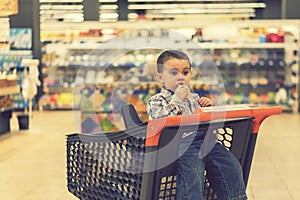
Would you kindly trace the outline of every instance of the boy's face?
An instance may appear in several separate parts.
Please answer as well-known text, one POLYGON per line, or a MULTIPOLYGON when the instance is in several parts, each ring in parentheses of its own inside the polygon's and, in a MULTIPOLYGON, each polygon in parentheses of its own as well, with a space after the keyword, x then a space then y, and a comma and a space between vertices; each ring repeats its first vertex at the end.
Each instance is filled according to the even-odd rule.
POLYGON ((157 73, 156 77, 159 82, 163 84, 169 89, 173 91, 177 88, 177 86, 182 84, 185 85, 189 86, 190 82, 190 71, 191 69, 190 64, 187 60, 174 58, 166 61, 165 60, 163 70, 161 73, 157 73))

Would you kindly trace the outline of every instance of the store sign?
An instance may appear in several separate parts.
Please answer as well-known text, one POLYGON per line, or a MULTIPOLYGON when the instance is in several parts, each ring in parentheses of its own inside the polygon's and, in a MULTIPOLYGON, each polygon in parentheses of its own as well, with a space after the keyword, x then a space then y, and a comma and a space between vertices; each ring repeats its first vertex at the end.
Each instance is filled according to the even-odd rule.
POLYGON ((8 16, 10 15, 17 14, 18 12, 18 0, 0 0, 0 17, 8 16))

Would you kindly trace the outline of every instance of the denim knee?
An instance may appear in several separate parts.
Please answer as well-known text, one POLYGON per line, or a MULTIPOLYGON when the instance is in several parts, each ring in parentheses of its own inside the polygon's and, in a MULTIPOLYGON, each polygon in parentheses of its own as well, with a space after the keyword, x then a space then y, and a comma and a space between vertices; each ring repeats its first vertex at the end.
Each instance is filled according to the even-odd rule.
POLYGON ((180 156, 178 160, 177 183, 177 200, 192 200, 203 199, 204 179, 204 164, 202 160, 199 156, 199 151, 201 146, 201 142, 194 142, 190 144, 186 143, 179 144, 181 145, 180 156), (184 152, 181 151, 184 150, 184 152))
POLYGON ((240 164, 233 154, 226 149, 225 147, 218 143, 217 142, 212 150, 205 159, 205 165, 207 173, 207 177, 211 185, 218 196, 218 199, 231 200, 247 199, 243 177, 242 169, 240 164))

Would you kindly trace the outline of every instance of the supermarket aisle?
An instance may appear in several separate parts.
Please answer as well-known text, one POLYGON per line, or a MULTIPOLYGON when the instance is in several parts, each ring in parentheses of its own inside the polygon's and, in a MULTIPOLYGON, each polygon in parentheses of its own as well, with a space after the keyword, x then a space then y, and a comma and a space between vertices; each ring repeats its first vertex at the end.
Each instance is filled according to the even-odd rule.
MULTIPOLYGON (((31 121, 31 128, 27 131, 18 131, 17 119, 14 115, 11 123, 12 129, 11 133, 0 136, 0 199, 11 200, 71 200, 76 198, 69 194, 66 187, 65 158, 65 134, 76 131, 75 125, 73 119, 72 111, 45 111, 41 112, 35 111, 34 117, 31 121)), ((257 144, 248 185, 248 194, 250 200, 293 200, 300 199, 300 191, 298 190, 300 177, 298 170, 300 167, 300 158, 298 154, 300 150, 299 142, 300 140, 300 115, 294 114, 283 114, 279 116, 272 116, 265 121, 261 129, 257 144)))
POLYGON ((72 195, 68 193, 66 185, 65 142, 65 134, 75 132, 75 128, 71 111, 58 111, 42 112, 36 111, 33 115, 30 125, 31 125, 29 130, 18 132, 18 126, 17 117, 13 116, 11 123, 12 134, 3 135, 0 139, 0 199, 7 200, 53 200, 58 199, 62 200, 75 199, 72 195))
POLYGON ((248 191, 250 199, 261 200, 295 200, 300 199, 299 183, 300 177, 299 168, 300 170, 300 158, 299 154, 300 148, 299 144, 300 140, 300 115, 296 114, 284 114, 277 116, 273 116, 265 120, 261 129, 258 139, 250 176, 248 191))

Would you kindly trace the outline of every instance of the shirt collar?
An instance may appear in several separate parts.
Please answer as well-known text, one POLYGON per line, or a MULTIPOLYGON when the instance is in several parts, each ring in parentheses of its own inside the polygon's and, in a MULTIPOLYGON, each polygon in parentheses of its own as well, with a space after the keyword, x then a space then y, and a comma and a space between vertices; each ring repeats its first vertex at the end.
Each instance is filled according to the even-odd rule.
POLYGON ((161 92, 167 94, 165 95, 170 95, 170 96, 174 94, 174 92, 173 91, 169 89, 164 86, 163 86, 161 90, 161 92))

